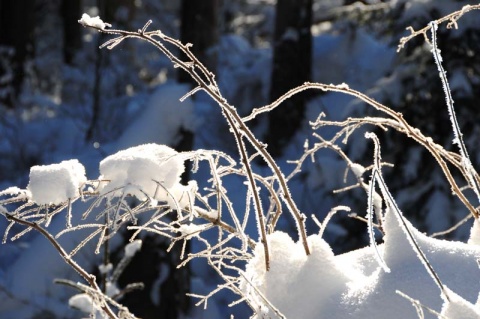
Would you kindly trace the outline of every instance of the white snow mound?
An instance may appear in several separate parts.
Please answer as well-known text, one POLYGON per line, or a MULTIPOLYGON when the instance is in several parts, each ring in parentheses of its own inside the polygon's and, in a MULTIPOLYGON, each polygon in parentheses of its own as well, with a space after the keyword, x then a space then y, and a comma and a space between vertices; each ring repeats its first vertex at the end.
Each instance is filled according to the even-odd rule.
MULTIPOLYGON (((241 288, 249 301, 256 309, 257 314, 253 318, 280 318, 279 313, 288 318, 316 319, 321 318, 349 318, 394 319, 417 318, 417 311, 408 300, 399 295, 397 291, 402 292, 426 306, 451 318, 479 318, 479 308, 474 306, 480 291, 480 283, 477 279, 480 274, 477 262, 480 257, 480 247, 463 243, 430 238, 416 230, 407 220, 406 223, 416 241, 442 282, 448 289, 450 301, 443 300, 440 290, 412 247, 395 214, 387 209, 384 225, 385 236, 384 243, 379 250, 391 272, 384 272, 373 257, 374 251, 369 247, 335 256, 326 242, 317 235, 308 236, 308 240, 312 253, 307 257, 301 243, 295 243, 286 233, 276 232, 268 236, 271 270, 266 272, 262 243, 258 243, 254 252, 254 256, 247 265, 241 288)), ((438 317, 425 311, 424 319, 438 317)))
POLYGON ((118 196, 122 194, 129 194, 136 197, 141 200, 149 198, 164 201, 169 201, 170 194, 176 193, 176 188, 180 187, 180 176, 184 171, 184 160, 181 155, 173 149, 165 145, 149 144, 144 144, 126 149, 109 156, 100 162, 100 179, 108 181, 107 185, 101 189, 101 194, 108 194, 109 197, 118 196))
POLYGON ((34 166, 30 168, 30 179, 27 188, 31 193, 31 199, 36 203, 40 205, 48 205, 52 204, 57 205, 67 201, 69 199, 79 196, 79 191, 82 186, 87 180, 85 174, 85 168, 78 160, 74 159, 55 164, 34 166))

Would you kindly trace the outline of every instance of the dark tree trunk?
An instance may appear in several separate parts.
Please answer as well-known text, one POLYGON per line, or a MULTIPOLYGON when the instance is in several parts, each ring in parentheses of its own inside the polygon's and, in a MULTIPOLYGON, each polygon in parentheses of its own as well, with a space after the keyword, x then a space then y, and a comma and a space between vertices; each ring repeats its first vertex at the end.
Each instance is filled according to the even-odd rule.
POLYGON ((63 20, 64 37, 63 50, 64 60, 66 64, 71 64, 74 56, 77 50, 81 48, 81 26, 77 21, 81 16, 81 0, 63 0, 61 6, 61 16, 63 20))
MULTIPOLYGON (((270 100, 273 101, 289 90, 311 80, 312 39, 310 30, 312 17, 312 0, 277 0, 273 52, 273 62, 271 79, 270 100)), ((277 109, 269 113, 269 129, 265 136, 265 140, 272 155, 277 156, 281 155, 284 147, 288 143, 299 127, 304 117, 305 105, 309 94, 301 93, 287 100, 277 109)))
MULTIPOLYGON (((182 0, 181 5, 181 18, 180 39, 182 43, 189 43, 193 44, 191 50, 195 55, 211 72, 215 73, 216 69, 217 57, 215 46, 217 45, 219 36, 218 26, 219 0, 182 0)), ((190 151, 193 146, 193 135, 190 131, 182 130, 182 139, 176 147, 177 151, 190 151)), ((190 75, 182 70, 178 74, 178 81, 181 83, 187 83, 192 85, 196 85, 190 75)), ((182 178, 183 181, 187 181, 188 177, 189 167, 187 167, 186 172, 182 178)))
POLYGON ((33 41, 34 15, 34 1, 28 0, 0 0, 0 46, 9 49, 13 49, 13 56, 5 52, 0 52, 0 59, 3 59, 9 66, 0 64, 0 79, 7 72, 6 67, 10 67, 13 77, 6 83, 0 83, 0 89, 4 89, 4 86, 11 85, 11 90, 4 96, 0 96, 0 102, 8 107, 14 107, 15 100, 20 92, 24 77, 24 63, 27 58, 33 41))
MULTIPOLYGON (((181 7, 181 21, 180 38, 183 43, 189 43, 193 44, 192 51, 197 57, 210 71, 215 72, 217 59, 216 58, 215 47, 218 41, 218 28, 219 0, 182 0, 181 7)), ((179 81, 183 83, 193 83, 189 75, 185 72, 179 72, 178 77, 179 81)))

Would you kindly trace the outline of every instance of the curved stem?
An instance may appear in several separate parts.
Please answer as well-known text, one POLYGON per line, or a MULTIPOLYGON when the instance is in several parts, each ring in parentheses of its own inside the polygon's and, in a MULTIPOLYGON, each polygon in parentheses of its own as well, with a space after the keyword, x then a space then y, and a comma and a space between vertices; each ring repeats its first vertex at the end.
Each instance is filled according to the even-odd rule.
MULTIPOLYGON (((100 295, 103 295, 102 291, 96 282, 96 277, 90 274, 86 271, 69 256, 69 255, 52 235, 42 227, 36 223, 23 220, 16 217, 10 214, 5 214, 8 220, 10 220, 22 225, 33 228, 44 236, 52 245, 58 252, 65 262, 79 274, 90 286, 93 289, 100 295)), ((114 319, 118 319, 118 318, 113 311, 104 299, 100 306, 103 311, 107 314, 109 318, 114 319)))

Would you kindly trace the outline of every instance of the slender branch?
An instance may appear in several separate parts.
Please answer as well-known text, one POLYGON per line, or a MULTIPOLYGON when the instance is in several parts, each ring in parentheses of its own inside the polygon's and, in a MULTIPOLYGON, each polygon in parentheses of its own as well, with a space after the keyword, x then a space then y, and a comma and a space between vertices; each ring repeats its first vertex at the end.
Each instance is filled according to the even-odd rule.
MULTIPOLYGON (((244 118, 245 121, 253 119, 259 114, 270 111, 279 106, 284 101, 294 95, 306 90, 313 89, 318 89, 324 91, 338 92, 353 96, 367 103, 367 104, 384 113, 395 120, 407 136, 413 139, 427 149, 432 155, 440 166, 452 189, 453 193, 455 193, 474 217, 478 219, 478 213, 474 206, 469 201, 463 193, 455 180, 442 155, 438 150, 437 144, 433 143, 432 139, 423 135, 418 129, 411 126, 404 118, 402 113, 394 111, 388 107, 380 103, 360 92, 350 88, 346 84, 337 85, 306 82, 303 85, 290 90, 275 101, 270 104, 253 110, 250 115, 244 118)), ((464 169, 460 168, 463 175, 468 181, 468 174, 464 169)), ((472 171, 476 180, 478 179, 478 172, 472 171)), ((449 161, 454 157, 444 157, 449 161)), ((455 166, 459 167, 458 162, 455 166)), ((464 166, 460 164, 460 167, 464 166)))
MULTIPOLYGON (((23 220, 16 217, 8 213, 4 215, 8 218, 6 219, 13 221, 17 223, 34 229, 43 235, 52 245, 58 252, 65 262, 79 274, 89 284, 91 288, 95 290, 98 294, 103 296, 102 292, 100 288, 96 282, 96 277, 90 274, 86 271, 70 257, 60 244, 55 239, 51 234, 42 227, 36 223, 23 220)), ((107 304, 104 299, 100 306, 103 311, 112 319, 118 319, 118 318, 108 304, 107 304)))
MULTIPOLYGON (((86 25, 106 34, 117 35, 117 37, 104 43, 101 47, 113 48, 127 38, 138 38, 146 41, 153 45, 163 53, 170 59, 174 66, 185 70, 200 87, 222 108, 224 116, 228 114, 231 118, 231 126, 232 130, 238 129, 241 133, 262 157, 275 175, 279 184, 281 191, 281 198, 294 218, 297 225, 298 232, 307 255, 311 254, 308 246, 305 225, 305 217, 299 210, 296 204, 293 200, 284 175, 269 152, 266 149, 265 145, 258 140, 250 129, 245 124, 235 108, 229 104, 220 92, 214 76, 194 55, 190 50, 190 46, 182 44, 180 41, 165 35, 159 31, 154 31, 146 32, 146 26, 139 32, 133 32, 114 29, 106 29, 95 26, 86 25), (157 37, 162 40, 173 45, 186 54, 190 61, 184 61, 177 57, 158 40, 153 37, 157 37)), ((151 23, 150 21, 145 25, 147 26, 151 23)))
MULTIPOLYGON (((473 10, 480 10, 480 4, 476 5, 466 5, 461 9, 434 21, 434 23, 438 25, 448 21, 447 28, 452 28, 458 29, 457 21, 466 13, 473 10)), ((419 35, 423 35, 428 42, 427 32, 432 28, 432 24, 428 24, 428 25, 421 29, 416 31, 411 27, 406 28, 412 33, 410 35, 401 38, 398 45, 397 52, 404 48, 405 44, 413 38, 419 35)))

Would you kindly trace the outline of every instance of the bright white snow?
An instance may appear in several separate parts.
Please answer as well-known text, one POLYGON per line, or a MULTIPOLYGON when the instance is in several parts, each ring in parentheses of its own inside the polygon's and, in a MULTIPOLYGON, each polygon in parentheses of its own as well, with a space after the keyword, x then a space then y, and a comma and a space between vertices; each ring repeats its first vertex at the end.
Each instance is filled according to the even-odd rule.
POLYGON ((78 160, 74 159, 75 160, 62 161, 61 163, 48 165, 33 166, 30 171, 30 179, 27 188, 31 193, 31 199, 39 205, 48 205, 52 204, 57 205, 65 202, 72 198, 79 196, 79 190, 86 181, 85 168, 78 160))
POLYGON ((99 16, 94 17, 90 17, 87 13, 83 13, 82 17, 78 22, 85 26, 88 26, 98 28, 102 30, 103 30, 107 27, 111 27, 111 24, 103 22, 100 18, 99 16))
MULTIPOLYGON (((256 318, 270 317, 277 318, 276 311, 289 318, 313 319, 318 318, 417 318, 416 310, 408 300, 399 295, 397 291, 401 292, 449 318, 480 318, 479 309, 474 306, 480 292, 479 269, 477 261, 480 257, 480 248, 459 242, 452 242, 430 238, 414 229, 412 225, 407 222, 417 242, 443 283, 448 288, 450 302, 443 300, 440 294, 440 290, 428 273, 414 250, 393 213, 387 212, 384 224, 385 233, 384 244, 380 246, 380 251, 391 272, 386 274, 373 258, 373 249, 366 248, 335 256, 326 242, 317 235, 311 235, 308 239, 313 252, 307 258, 300 243, 295 243, 286 233, 276 232, 268 236, 271 260, 271 271, 265 272, 263 247, 259 243, 255 250, 255 256, 246 267, 245 278, 242 288, 258 311, 256 318), (264 296, 271 304, 265 303, 264 296)), ((435 316, 425 311, 425 318, 435 318, 435 316)))
POLYGON ((101 190, 101 194, 108 194, 109 197, 116 196, 123 193, 127 193, 136 197, 141 200, 149 198, 164 201, 171 201, 172 192, 176 193, 175 188, 179 187, 180 176, 184 170, 184 161, 183 157, 170 147, 164 145, 150 144, 146 144, 123 150, 118 152, 106 158, 100 162, 100 179, 108 182, 105 187, 101 190))

